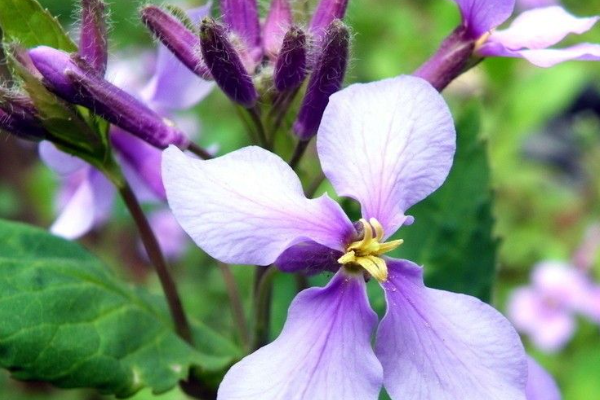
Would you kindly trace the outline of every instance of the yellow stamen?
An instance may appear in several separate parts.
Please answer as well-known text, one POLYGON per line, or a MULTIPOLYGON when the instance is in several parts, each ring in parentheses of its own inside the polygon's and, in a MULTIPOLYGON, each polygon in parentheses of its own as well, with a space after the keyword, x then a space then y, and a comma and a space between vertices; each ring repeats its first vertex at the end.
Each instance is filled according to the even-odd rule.
POLYGON ((362 239, 349 244, 344 255, 338 259, 338 262, 348 267, 358 265, 364 269, 377 280, 381 282, 386 281, 388 276, 387 264, 384 259, 378 256, 393 250, 402 244, 404 240, 396 240, 385 243, 381 242, 385 235, 383 227, 376 218, 371 218, 368 223, 364 218, 359 221, 362 224, 364 233, 362 239))

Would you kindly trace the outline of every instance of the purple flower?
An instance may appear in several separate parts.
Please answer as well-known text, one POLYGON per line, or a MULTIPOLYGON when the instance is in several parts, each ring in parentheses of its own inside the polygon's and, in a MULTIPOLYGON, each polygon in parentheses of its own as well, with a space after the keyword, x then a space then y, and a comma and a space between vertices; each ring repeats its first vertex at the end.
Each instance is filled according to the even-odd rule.
POLYGON ((546 371, 532 358, 528 355, 527 359, 528 363, 528 377, 526 389, 526 400, 561 400, 561 395, 556 383, 550 374, 546 371))
POLYGON ((580 314, 600 325, 600 286, 595 284, 581 271, 565 263, 548 261, 538 264, 534 269, 531 278, 532 282, 530 286, 522 287, 514 291, 510 299, 508 307, 508 315, 518 330, 528 335, 536 347, 548 352, 553 352, 562 348, 572 336, 576 327, 576 315, 580 314))
POLYGON ((585 43, 561 49, 554 49, 550 48, 572 33, 581 34, 589 30, 597 21, 599 17, 581 18, 575 17, 559 6, 532 9, 519 15, 506 30, 494 30, 509 18, 513 11, 515 4, 515 0, 455 0, 460 8, 464 27, 470 38, 477 41, 476 53, 483 57, 495 56, 524 58, 533 64, 540 67, 550 67, 569 60, 600 60, 600 45, 585 43))
POLYGON ((403 224, 412 220, 404 212, 436 190, 444 181, 450 169, 455 151, 455 130, 448 107, 435 89, 421 79, 405 76, 373 83, 353 85, 331 96, 317 135, 317 148, 323 170, 339 195, 353 198, 362 205, 362 219, 353 225, 340 206, 327 195, 314 199, 306 199, 299 178, 281 158, 259 147, 248 147, 209 161, 192 159, 173 146, 163 152, 163 173, 169 204, 181 226, 203 250, 220 261, 239 264, 282 265, 286 271, 314 269, 338 271, 326 287, 303 290, 291 305, 285 327, 277 340, 240 361, 226 375, 217 393, 220 400, 320 399, 376 400, 383 385, 393 399, 525 399, 526 361, 519 337, 509 323, 497 311, 475 298, 424 287, 421 267, 407 260, 389 258, 383 255, 402 244, 402 240, 388 240, 403 224), (370 343, 377 319, 367 300, 365 276, 377 279, 386 294, 388 310, 378 327, 375 350, 370 343))
POLYGON ((83 235, 96 226, 103 224, 108 218, 111 211, 115 193, 114 186, 97 170, 85 162, 75 157, 62 152, 49 142, 45 141, 40 143, 39 150, 42 160, 61 177, 62 185, 59 191, 57 205, 59 216, 49 229, 53 234, 70 239, 75 239, 83 235))

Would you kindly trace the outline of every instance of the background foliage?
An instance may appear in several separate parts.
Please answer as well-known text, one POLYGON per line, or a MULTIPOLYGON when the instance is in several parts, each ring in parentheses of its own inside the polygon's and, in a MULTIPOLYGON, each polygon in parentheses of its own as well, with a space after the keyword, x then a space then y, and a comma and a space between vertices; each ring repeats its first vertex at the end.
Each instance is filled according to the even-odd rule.
MULTIPOLYGON (((492 303, 503 310, 510 290, 527 282, 531 265, 546 258, 567 260, 580 243, 586 228, 599 219, 600 179, 600 69, 597 63, 569 63, 544 71, 517 60, 495 59, 487 61, 458 81, 444 93, 457 121, 460 136, 458 160, 447 184, 429 200, 411 210, 418 223, 399 232, 405 242, 397 254, 425 264, 430 284, 489 298, 491 253, 498 246, 497 271, 492 303), (494 228, 497 241, 486 239, 485 230, 494 228), (466 258, 452 248, 468 248, 471 252, 466 258), (482 150, 487 150, 491 168, 486 169, 482 150), (430 227, 441 223, 442 229, 429 235, 430 227), (465 213, 461 207, 468 207, 481 213, 465 213), (488 188, 494 191, 495 203, 491 203, 488 188), (482 266, 487 270, 476 270, 479 254, 482 266), (457 232, 457 227, 477 228, 457 232), (440 212, 449 217, 439 221, 440 212)), ((458 22, 457 8, 447 0, 350 0, 347 21, 354 33, 353 58, 346 82, 369 81, 410 72, 426 59, 458 22)), ((24 221, 47 228, 54 216, 52 200, 57 181, 38 160, 34 148, 3 136, 0 152, 0 218, 24 221)), ((228 299, 218 269, 192 245, 186 257, 175 266, 189 313, 219 333, 233 332, 231 316, 222 310, 228 299)), ((600 368, 600 344, 598 329, 583 321, 578 334, 563 352, 553 355, 534 354, 557 378, 567 400, 589 399, 589 393, 600 393, 597 372, 600 368)), ((114 271, 109 274, 122 276, 146 286, 150 292, 159 293, 157 282, 138 251, 135 232, 122 205, 118 205, 118 217, 100 231, 87 235, 81 242, 114 271)), ((247 143, 240 122, 228 116, 234 111, 226 98, 217 90, 194 110, 202 120, 201 144, 218 143, 223 153, 247 143)), ((111 53, 113 61, 154 45, 135 15, 139 1, 114 1, 111 5, 111 53)), ((86 391, 62 391, 43 384, 24 384, 11 380, 6 372, 0 372, 0 398, 21 399, 97 399, 100 395, 86 391)), ((295 294, 296 282, 292 276, 277 275, 272 325, 280 330, 289 303, 295 294)), ((65 26, 72 28, 76 11, 73 0, 39 0, 65 26)), ((563 2, 575 15, 599 14, 600 0, 572 0, 563 2)), ((234 271, 245 298, 250 298, 251 270, 237 266, 234 271)), ((228 341, 239 342, 233 335, 218 347, 223 352, 236 353, 228 341)), ((583 36, 583 40, 600 43, 600 28, 583 36)), ((184 396, 176 390, 160 398, 180 400, 184 396)), ((148 389, 135 396, 139 399, 152 397, 148 389)), ((379 313, 384 303, 373 293, 379 313)), ((600 262, 594 263, 596 278, 600 277, 600 262)), ((91 274, 100 260, 89 261, 91 274)), ((303 165, 306 177, 315 165, 303 165)), ((0 285, 18 278, 3 276, 0 285)), ((327 277, 315 277, 314 284, 322 283, 327 277)), ((302 10, 305 2, 298 0, 295 8, 302 10)), ((200 3, 170 0, 179 5, 200 3)), ((267 2, 261 0, 261 9, 266 10, 267 2)))

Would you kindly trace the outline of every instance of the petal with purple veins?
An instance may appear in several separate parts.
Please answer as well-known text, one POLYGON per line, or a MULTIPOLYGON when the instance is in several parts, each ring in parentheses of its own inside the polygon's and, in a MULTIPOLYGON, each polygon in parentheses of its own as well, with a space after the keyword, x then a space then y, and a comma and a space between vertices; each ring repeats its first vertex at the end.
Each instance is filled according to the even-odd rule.
POLYGON ((425 81, 416 77, 403 76, 372 83, 353 85, 331 96, 317 134, 317 147, 323 170, 340 196, 352 197, 361 203, 363 218, 376 218, 383 226, 387 237, 393 234, 405 220, 405 212, 413 205, 428 196, 443 183, 451 167, 455 151, 455 130, 451 114, 445 102, 438 92, 425 81))
POLYGON ((393 400, 407 399, 416 400, 481 400, 524 400, 527 369, 525 354, 520 339, 508 321, 498 312, 488 305, 473 297, 424 287, 421 268, 409 261, 388 259, 389 274, 388 281, 382 284, 385 291, 388 308, 377 333, 376 353, 384 368, 384 385, 393 400))
POLYGON ((459 6, 464 25, 473 39, 476 39, 487 32, 495 28, 507 20, 513 12, 515 4, 515 0, 454 0, 459 6))
POLYGON ((217 400, 377 400, 382 382, 382 369, 373 352, 371 345, 371 336, 378 318, 368 304, 363 276, 348 276, 340 271, 325 288, 310 288, 300 293, 291 305, 286 323, 281 334, 275 341, 243 359, 228 372, 219 389, 217 400))
POLYGON ((206 161, 190 158, 174 147, 164 151, 162 171, 169 204, 180 224, 201 248, 218 260, 230 263, 267 265, 275 261, 284 250, 297 243, 309 240, 342 251, 353 232, 353 227, 339 205, 326 196, 310 200, 305 197, 299 178, 289 166, 276 155, 257 147, 247 147, 215 159, 206 161))

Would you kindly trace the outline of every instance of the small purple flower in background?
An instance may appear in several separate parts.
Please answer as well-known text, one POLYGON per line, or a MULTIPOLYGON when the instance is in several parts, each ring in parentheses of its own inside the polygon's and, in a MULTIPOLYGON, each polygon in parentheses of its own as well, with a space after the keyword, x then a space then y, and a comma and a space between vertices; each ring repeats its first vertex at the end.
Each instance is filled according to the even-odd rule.
MULTIPOLYGON (((175 260, 179 258, 185 253, 189 240, 186 234, 182 229, 169 209, 162 209, 152 212, 149 216, 148 220, 156 235, 162 252, 166 259, 171 260, 175 260)), ((139 252, 147 257, 147 254, 143 247, 143 245, 140 240, 139 247, 139 252)))
POLYGON ((510 299, 508 307, 508 314, 517 329, 527 335, 536 347, 547 352, 556 352, 566 345, 574 333, 576 326, 576 315, 582 315, 594 322, 600 324, 600 286, 593 283, 588 275, 567 263, 549 261, 541 263, 534 267, 531 278, 532 282, 530 286, 522 287, 515 290, 510 299))
POLYGON ((577 18, 570 14, 561 7, 555 6, 531 9, 520 14, 506 30, 494 30, 511 16, 515 5, 515 0, 455 0, 460 8, 464 26, 470 39, 477 40, 476 53, 483 57, 490 57, 495 56, 524 58, 533 64, 540 67, 550 67, 569 60, 600 60, 600 45, 584 43, 561 49, 555 49, 549 48, 558 43, 571 33, 581 34, 591 29, 599 17, 577 18))
MULTIPOLYGON (((146 55, 132 59, 119 58, 109 65, 107 76, 113 83, 140 100, 147 106, 164 117, 176 119, 179 126, 186 126, 186 132, 198 132, 199 126, 195 120, 174 115, 178 111, 190 108, 207 96, 215 84, 200 79, 179 62, 165 47, 160 45, 156 56, 146 55), (154 63, 154 74, 145 74, 144 71, 150 72, 154 63)), ((57 202, 61 213, 51 228, 52 233, 70 239, 76 239, 105 222, 109 217, 115 193, 114 189, 102 174, 90 165, 57 149, 50 142, 43 142, 40 146, 40 152, 45 163, 58 173, 62 178, 63 184, 57 202)), ((161 202, 166 200, 160 168, 162 154, 160 150, 116 126, 111 126, 110 136, 116 155, 122 166, 127 179, 139 199, 146 202, 161 202)), ((176 250, 185 248, 186 241, 182 234, 175 234, 164 216, 150 219, 158 230, 168 226, 165 233, 155 230, 159 242, 169 244, 171 258, 176 258, 176 250), (170 241, 181 239, 179 247, 170 241)), ((196 22, 209 13, 209 5, 188 11, 189 15, 196 22)))
POLYGON ((90 231, 94 227, 105 223, 110 215, 115 194, 115 188, 102 173, 80 159, 62 152, 49 142, 43 141, 39 147, 40 155, 45 164, 61 177, 61 187, 58 194, 56 204, 59 216, 49 229, 53 234, 70 239, 75 239, 90 231))
POLYGON ((218 399, 272 400, 277 399, 376 400, 383 385, 393 399, 525 399, 527 365, 521 341, 509 322, 491 307, 472 297, 424 287, 422 269, 410 261, 390 258, 383 255, 401 245, 402 240, 388 240, 401 226, 414 220, 404 212, 436 190, 444 181, 450 169, 455 151, 455 130, 448 107, 436 90, 423 80, 405 76, 373 83, 353 85, 331 96, 317 135, 317 149, 324 172, 339 195, 355 199, 362 205, 362 219, 353 225, 339 205, 326 195, 308 200, 294 171, 276 155, 257 147, 248 147, 209 161, 192 159, 173 146, 163 152, 163 173, 169 204, 180 224, 201 248, 220 261, 238 264, 276 265, 284 271, 337 271, 328 286, 303 290, 292 303, 282 334, 272 343, 251 354, 230 369, 219 388, 218 399), (370 339, 378 322, 366 295, 365 277, 375 277, 385 292, 388 309, 378 328, 374 350, 370 339))
POLYGON ((528 377, 526 389, 526 396, 527 400, 561 400, 561 395, 558 387, 552 376, 546 371, 532 358, 528 356, 527 358, 528 364, 528 377))

